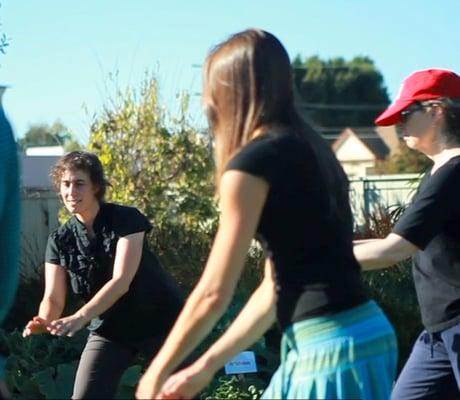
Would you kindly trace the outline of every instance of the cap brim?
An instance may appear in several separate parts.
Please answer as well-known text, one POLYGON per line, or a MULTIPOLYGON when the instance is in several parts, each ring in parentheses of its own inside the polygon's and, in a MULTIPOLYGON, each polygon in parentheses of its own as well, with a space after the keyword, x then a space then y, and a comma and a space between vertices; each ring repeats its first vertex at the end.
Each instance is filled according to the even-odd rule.
POLYGON ((380 126, 388 126, 397 124, 400 120, 400 113, 405 109, 415 102, 417 101, 413 99, 401 100, 403 99, 398 99, 392 104, 381 114, 375 119, 375 123, 380 126))

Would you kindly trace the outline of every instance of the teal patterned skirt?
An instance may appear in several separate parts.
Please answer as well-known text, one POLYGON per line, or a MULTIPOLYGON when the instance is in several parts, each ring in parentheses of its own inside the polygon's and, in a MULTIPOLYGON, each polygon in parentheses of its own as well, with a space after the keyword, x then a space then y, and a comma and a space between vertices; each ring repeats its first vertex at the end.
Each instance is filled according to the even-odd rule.
POLYGON ((362 305, 336 314, 309 319, 295 323, 285 330, 281 344, 281 364, 273 376, 268 387, 261 397, 264 399, 346 399, 389 400, 396 373, 397 355, 397 342, 393 328, 380 308, 373 300, 362 305))

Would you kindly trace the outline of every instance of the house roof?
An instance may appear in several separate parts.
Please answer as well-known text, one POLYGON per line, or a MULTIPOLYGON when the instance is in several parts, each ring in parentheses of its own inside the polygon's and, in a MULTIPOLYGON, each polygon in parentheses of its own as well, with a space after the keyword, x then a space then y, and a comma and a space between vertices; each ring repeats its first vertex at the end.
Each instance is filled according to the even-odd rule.
POLYGON ((60 146, 31 146, 33 147, 28 147, 26 150, 26 155, 31 156, 62 156, 66 153, 64 147, 60 146))
POLYGON ((365 145, 372 153, 378 159, 383 159, 390 154, 390 149, 382 138, 373 127, 368 128, 345 128, 339 136, 334 142, 332 146, 333 150, 336 152, 349 137, 353 135, 365 145))
POLYGON ((332 147, 340 135, 336 134, 321 134, 322 138, 332 147))

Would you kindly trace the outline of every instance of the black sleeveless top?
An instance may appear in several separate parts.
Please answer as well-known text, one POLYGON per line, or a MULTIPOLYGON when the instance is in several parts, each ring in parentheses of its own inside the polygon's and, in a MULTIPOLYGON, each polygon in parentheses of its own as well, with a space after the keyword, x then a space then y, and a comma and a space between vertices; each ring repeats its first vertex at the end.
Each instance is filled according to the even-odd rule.
POLYGON ((353 230, 352 215, 348 199, 348 184, 345 174, 338 163, 331 165, 338 182, 342 182, 341 198, 335 199, 339 204, 338 212, 329 212, 327 193, 312 149, 305 139, 292 133, 269 133, 256 138, 241 149, 228 164, 226 170, 239 170, 264 179, 269 185, 269 192, 257 229, 257 238, 274 262, 278 294, 277 311, 278 321, 283 329, 294 322, 313 317, 337 312, 353 307, 366 301, 367 297, 361 282, 360 267, 353 254, 352 241, 353 230))

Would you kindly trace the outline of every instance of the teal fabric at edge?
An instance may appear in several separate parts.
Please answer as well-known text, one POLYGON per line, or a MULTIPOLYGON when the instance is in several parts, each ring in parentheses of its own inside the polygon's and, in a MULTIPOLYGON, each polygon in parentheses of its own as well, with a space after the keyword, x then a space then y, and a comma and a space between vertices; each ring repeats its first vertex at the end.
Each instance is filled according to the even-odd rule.
MULTIPOLYGON (((2 323, 10 308, 15 296, 18 278, 20 239, 20 208, 19 175, 18 158, 16 145, 11 127, 5 115, 2 107, 0 105, 0 323, 2 323)), ((0 380, 4 375, 4 359, 0 354, 0 380)))

